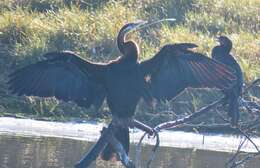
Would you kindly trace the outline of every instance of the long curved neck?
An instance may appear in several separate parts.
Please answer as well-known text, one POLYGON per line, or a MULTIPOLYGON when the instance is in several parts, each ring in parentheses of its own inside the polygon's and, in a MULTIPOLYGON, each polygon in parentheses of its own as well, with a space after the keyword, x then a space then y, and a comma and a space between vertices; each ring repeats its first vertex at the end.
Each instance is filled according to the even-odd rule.
POLYGON ((230 53, 230 52, 232 48, 232 42, 226 42, 224 45, 223 43, 221 47, 225 50, 225 52, 230 53))
POLYGON ((125 27, 123 27, 119 32, 118 36, 117 37, 117 45, 119 50, 122 54, 125 60, 127 60, 131 62, 133 61, 136 62, 138 58, 139 50, 137 44, 133 41, 132 40, 126 41, 125 39, 126 33, 124 31, 125 27))
POLYGON ((125 43, 125 38, 126 34, 124 32, 124 26, 119 32, 117 38, 117 45, 119 50, 123 55, 124 51, 124 46, 126 42, 125 43))

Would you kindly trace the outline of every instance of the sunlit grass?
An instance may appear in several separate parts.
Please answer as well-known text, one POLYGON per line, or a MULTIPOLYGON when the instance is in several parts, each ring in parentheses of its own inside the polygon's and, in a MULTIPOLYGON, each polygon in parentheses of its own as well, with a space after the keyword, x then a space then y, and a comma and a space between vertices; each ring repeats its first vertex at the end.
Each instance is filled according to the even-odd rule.
MULTIPOLYGON (((50 1, 52 0, 44 0, 40 1, 34 0, 5 0, 0 2, 0 65, 0 69, 4 71, 0 76, 0 86, 3 85, 0 90, 6 89, 5 81, 7 80, 7 74, 14 69, 36 61, 41 59, 42 54, 50 51, 65 50, 71 50, 76 52, 85 58, 96 61, 106 61, 115 58, 119 55, 116 45, 116 36, 119 30, 125 23, 142 19, 145 20, 150 19, 155 20, 167 17, 174 17, 178 20, 174 23, 166 23, 149 28, 129 35, 135 39, 139 45, 141 50, 140 60, 151 58, 163 45, 168 43, 189 42, 199 45, 197 51, 210 56, 212 48, 216 45, 215 36, 221 34, 227 35, 233 42, 233 48, 232 53, 239 62, 244 72, 245 78, 247 83, 260 76, 260 54, 259 18, 258 16, 260 4, 259 0, 240 0, 239 3, 235 0, 178 0, 174 1, 170 0, 132 0, 128 1, 86 0, 87 4, 76 0, 67 0, 68 3, 62 0, 50 1)), ((18 101, 15 97, 9 100, 0 98, 6 103, 6 107, 17 107, 13 104, 28 104, 28 102, 21 103, 22 98, 18 101)), ((62 107, 60 106, 50 111, 59 111, 62 107)), ((52 109, 52 104, 46 109, 52 109)), ((47 107, 49 102, 45 102, 47 107)), ((33 106, 38 106, 36 102, 33 106)), ((41 109, 38 107, 33 107, 36 109, 41 109)))
POLYGON ((230 33, 242 31, 246 31, 251 33, 255 33, 255 34, 259 32, 259 18, 257 13, 259 13, 260 1, 256 0, 243 0, 239 1, 233 0, 214 0, 210 1, 206 0, 195 0, 194 7, 191 11, 187 13, 186 17, 186 21, 189 27, 193 28, 191 29, 202 31, 206 33, 230 33))

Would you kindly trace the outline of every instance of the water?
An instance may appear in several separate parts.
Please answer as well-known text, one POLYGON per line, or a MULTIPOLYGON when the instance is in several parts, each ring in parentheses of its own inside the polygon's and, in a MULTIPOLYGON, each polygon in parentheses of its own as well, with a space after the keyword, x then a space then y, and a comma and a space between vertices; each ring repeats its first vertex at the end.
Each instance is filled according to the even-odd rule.
MULTIPOLYGON (((96 124, 88 124, 58 123, 8 118, 0 118, 0 168, 71 168, 84 154, 94 143, 88 141, 97 140, 102 125, 96 124)), ((158 168, 224 168, 227 161, 232 156, 230 152, 235 151, 237 143, 240 141, 240 137, 209 135, 204 136, 199 134, 186 133, 182 132, 166 132, 161 135, 161 146, 151 167, 158 168)), ((107 167, 123 167, 118 163, 104 162, 99 159, 90 166, 93 167, 103 168, 107 167)), ((152 140, 147 139, 143 147, 142 160, 147 160, 150 153, 152 140)), ((246 168, 259 168, 260 162, 260 156, 244 166, 246 168)), ((131 141, 136 142, 139 138, 140 132, 135 131, 131 135, 131 141)), ((135 144, 131 146, 130 158, 134 158, 135 154, 135 144)), ((249 151, 254 151, 254 148, 249 144, 242 150, 249 151)), ((254 139, 259 144, 260 140, 254 139)))

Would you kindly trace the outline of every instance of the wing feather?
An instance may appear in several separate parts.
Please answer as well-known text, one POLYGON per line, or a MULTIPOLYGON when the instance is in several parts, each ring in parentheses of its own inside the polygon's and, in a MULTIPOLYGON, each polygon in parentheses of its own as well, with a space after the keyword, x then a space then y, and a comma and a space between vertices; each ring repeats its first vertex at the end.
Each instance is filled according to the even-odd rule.
POLYGON ((151 77, 151 82, 147 83, 153 96, 158 99, 171 99, 175 97, 182 91, 186 88, 190 87, 195 88, 210 88, 227 89, 233 87, 236 80, 235 74, 231 69, 226 66, 199 53, 187 49, 192 48, 188 46, 196 46, 188 43, 182 43, 184 44, 165 45, 155 56, 148 60, 141 62, 140 65, 141 70, 145 77, 148 73, 151 77))
POLYGON ((79 105, 87 107, 92 104, 97 107, 100 106, 104 99, 106 94, 101 80, 105 71, 106 65, 104 64, 95 64, 82 59, 76 55, 71 52, 54 52, 52 53, 48 53, 44 56, 48 59, 24 67, 16 71, 9 75, 9 82, 11 92, 20 95, 34 96, 47 97, 55 97, 58 99, 66 101, 73 101, 79 105))

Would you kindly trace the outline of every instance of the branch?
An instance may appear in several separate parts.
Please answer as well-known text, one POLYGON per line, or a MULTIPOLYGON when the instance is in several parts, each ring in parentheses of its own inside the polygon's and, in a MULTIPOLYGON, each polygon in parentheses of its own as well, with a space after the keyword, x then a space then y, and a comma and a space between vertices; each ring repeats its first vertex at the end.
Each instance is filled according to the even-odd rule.
POLYGON ((244 140, 241 140, 239 145, 238 146, 236 153, 232 156, 226 164, 226 166, 227 168, 229 164, 230 165, 231 164, 232 166, 235 161, 237 157, 241 152, 241 148, 242 148, 247 139, 245 138, 242 139, 244 140))
POLYGON ((152 129, 154 128, 152 128, 137 120, 133 120, 133 125, 137 128, 149 134, 150 135, 152 135, 156 132, 152 129))
POLYGON ((249 153, 245 156, 246 157, 241 160, 236 162, 233 162, 233 163, 230 168, 235 168, 239 166, 240 165, 244 164, 252 159, 253 159, 258 156, 260 155, 260 152, 256 152, 258 153, 249 153))
MULTIPOLYGON (((147 162, 146 167, 148 168, 152 165, 151 164, 155 157, 157 149, 158 149, 160 142, 159 136, 158 132, 154 132, 154 136, 156 137, 156 143, 153 149, 152 148, 152 153, 151 153, 148 161, 147 162)), ((141 145, 144 138, 147 134, 148 133, 144 133, 139 141, 139 142, 136 149, 136 155, 135 162, 137 167, 141 167, 140 163, 141 153, 141 145)))
MULTIPOLYGON (((218 100, 212 103, 207 106, 202 108, 198 111, 181 119, 176 120, 168 122, 163 122, 165 123, 160 124, 154 128, 157 131, 161 131, 162 129, 166 129, 175 128, 175 127, 185 123, 190 122, 194 119, 210 111, 210 109, 214 108, 215 107, 219 104, 223 103, 225 99, 224 97, 223 97, 218 100)), ((254 81, 246 88, 244 90, 242 94, 244 94, 251 88, 260 81, 260 78, 254 81)))
POLYGON ((242 106, 246 107, 246 108, 251 110, 252 111, 251 109, 256 109, 254 110, 260 111, 260 105, 259 104, 255 102, 242 99, 241 98, 241 102, 240 100, 242 106))
POLYGON ((176 120, 168 122, 167 122, 160 124, 154 128, 157 131, 161 131, 163 129, 168 129, 173 128, 179 125, 189 122, 205 113, 209 112, 209 110, 221 103, 224 102, 225 98, 224 97, 212 103, 207 106, 202 108, 198 111, 181 119, 176 120))
POLYGON ((234 168, 238 167, 243 164, 245 164, 245 163, 259 155, 260 155, 260 152, 258 147, 250 137, 250 134, 253 134, 251 127, 254 127, 254 125, 258 125, 258 123, 257 122, 253 122, 253 126, 251 123, 248 127, 244 127, 242 130, 242 127, 238 127, 234 129, 238 130, 243 136, 244 134, 244 139, 242 143, 240 143, 236 152, 232 157, 226 164, 226 167, 234 168), (257 151, 258 152, 252 153, 248 153, 242 158, 237 156, 243 152, 241 152, 241 148, 242 148, 246 141, 248 141, 254 146, 257 151))
MULTIPOLYGON (((114 136, 113 132, 115 132, 116 128, 115 124, 112 124, 114 120, 109 124, 108 128, 103 127, 100 138, 98 140, 88 153, 86 153, 84 157, 75 165, 75 168, 85 168, 89 166, 98 156, 108 143, 112 145, 118 156, 118 157, 124 166, 128 168, 133 168, 135 167, 134 163, 130 160, 124 149, 122 145, 114 136)), ((134 126, 135 127, 144 131, 150 135, 154 135, 154 130, 150 127, 136 120, 126 120, 124 124, 130 127, 134 126)), ((114 121, 114 123, 122 124, 121 121, 114 121)))
MULTIPOLYGON (((153 149, 152 150, 152 154, 151 154, 147 163, 147 168, 148 168, 152 165, 151 164, 155 157, 157 149, 158 149, 160 142, 159 135, 156 131, 155 135, 156 139, 156 143, 153 149)), ((141 141, 140 142, 141 144, 141 141)))
POLYGON ((112 128, 112 124, 109 124, 108 128, 107 129, 103 127, 103 128, 101 132, 101 136, 100 137, 96 143, 90 150, 90 151, 86 153, 84 157, 75 165, 75 168, 85 168, 89 166, 98 156, 99 154, 105 147, 108 143, 106 134, 108 134, 108 131, 105 131, 112 128))
POLYGON ((260 152, 259 148, 257 146, 246 132, 244 132, 241 128, 237 127, 239 128, 235 128, 240 131, 240 133, 246 137, 246 139, 248 139, 252 144, 258 152, 260 152))
POLYGON ((135 168, 135 167, 134 163, 130 160, 121 143, 113 136, 113 132, 112 132, 113 130, 108 129, 110 128, 105 128, 105 131, 109 132, 105 135, 107 140, 108 140, 109 144, 112 145, 113 148, 116 152, 119 158, 123 165, 127 168, 135 168))
POLYGON ((122 145, 113 135, 114 129, 117 129, 110 123, 108 127, 109 128, 106 128, 104 127, 101 132, 101 135, 98 141, 97 142, 87 154, 75 165, 75 168, 85 168, 89 166, 98 156, 99 154, 105 147, 108 143, 112 145, 113 148, 116 152, 119 158, 123 165, 127 168, 135 168, 135 166, 131 160, 128 157, 122 145))

